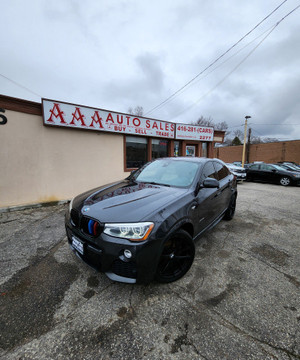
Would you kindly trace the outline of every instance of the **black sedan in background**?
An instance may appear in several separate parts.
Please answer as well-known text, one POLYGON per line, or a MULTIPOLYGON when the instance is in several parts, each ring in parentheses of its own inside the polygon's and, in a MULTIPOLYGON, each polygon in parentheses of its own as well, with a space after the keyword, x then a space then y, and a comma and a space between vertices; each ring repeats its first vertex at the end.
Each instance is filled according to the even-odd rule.
POLYGON ((300 173, 287 170, 282 167, 278 165, 272 164, 261 163, 257 164, 252 164, 247 170, 247 181, 258 181, 270 183, 276 183, 285 186, 292 185, 296 185, 300 184, 300 173))
POLYGON ((148 163, 124 180, 88 191, 74 198, 70 203, 65 222, 67 235, 70 246, 82 259, 95 268, 105 273, 111 280, 130 283, 148 283, 154 279, 163 283, 172 282, 182 277, 189 269, 193 262, 195 251, 194 241, 207 230, 214 226, 223 218, 230 220, 234 216, 237 194, 236 180, 223 162, 216 159, 196 158, 164 158, 148 163))

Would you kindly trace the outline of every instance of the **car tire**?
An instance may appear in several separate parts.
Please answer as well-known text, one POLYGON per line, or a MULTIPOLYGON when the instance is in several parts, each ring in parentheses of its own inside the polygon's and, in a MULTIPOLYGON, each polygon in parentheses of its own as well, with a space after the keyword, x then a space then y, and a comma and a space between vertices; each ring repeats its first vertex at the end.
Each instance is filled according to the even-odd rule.
POLYGON ((289 177, 285 176, 281 177, 280 181, 279 181, 282 186, 286 186, 290 185, 291 181, 289 177))
POLYGON ((233 219, 235 213, 236 205, 236 200, 237 196, 236 195, 232 195, 230 200, 229 205, 226 211, 225 212, 223 219, 228 221, 233 219))
POLYGON ((156 281, 163 283, 168 283, 173 282, 179 279, 187 273, 191 266, 193 262, 195 254, 195 247, 194 243, 190 234, 183 230, 179 230, 175 232, 164 242, 163 247, 158 264, 155 276, 156 281))

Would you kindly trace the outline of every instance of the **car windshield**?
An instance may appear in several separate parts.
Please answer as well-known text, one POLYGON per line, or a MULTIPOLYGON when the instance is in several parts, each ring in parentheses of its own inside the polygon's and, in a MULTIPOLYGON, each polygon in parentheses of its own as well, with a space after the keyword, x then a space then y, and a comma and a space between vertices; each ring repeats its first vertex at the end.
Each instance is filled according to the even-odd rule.
POLYGON ((191 185, 195 177, 199 167, 199 164, 195 162, 180 160, 176 160, 160 159, 162 160, 157 160, 145 166, 141 171, 137 173, 135 180, 139 182, 143 182, 162 185, 180 187, 187 187, 191 185))
POLYGON ((299 167, 297 167, 293 165, 288 164, 285 166, 289 169, 299 171, 299 167))

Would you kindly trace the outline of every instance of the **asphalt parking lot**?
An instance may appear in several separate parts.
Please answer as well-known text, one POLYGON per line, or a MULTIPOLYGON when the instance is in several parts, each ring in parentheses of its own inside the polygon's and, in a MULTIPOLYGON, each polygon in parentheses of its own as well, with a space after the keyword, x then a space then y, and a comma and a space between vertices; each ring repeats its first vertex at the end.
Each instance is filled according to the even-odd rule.
POLYGON ((147 286, 123 284, 112 282, 103 274, 96 272, 81 261, 70 250, 65 236, 64 219, 65 205, 23 210, 0 214, 0 331, 0 359, 182 359, 300 359, 300 187, 284 187, 277 185, 245 183, 237 186, 239 193, 235 218, 230 222, 223 221, 198 241, 195 262, 186 276, 175 283, 164 285, 153 283, 147 286))

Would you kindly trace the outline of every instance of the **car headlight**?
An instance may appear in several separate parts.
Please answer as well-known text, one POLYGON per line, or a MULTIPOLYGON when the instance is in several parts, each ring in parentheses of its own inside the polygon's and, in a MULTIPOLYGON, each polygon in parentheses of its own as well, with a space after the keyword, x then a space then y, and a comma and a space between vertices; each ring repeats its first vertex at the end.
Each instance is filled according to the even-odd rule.
POLYGON ((155 224, 151 222, 142 222, 140 223, 109 223, 105 224, 103 232, 106 234, 114 237, 123 238, 133 241, 142 241, 146 240, 149 236, 155 224))
POLYGON ((294 177, 299 178, 300 178, 300 174, 294 174, 294 177))

